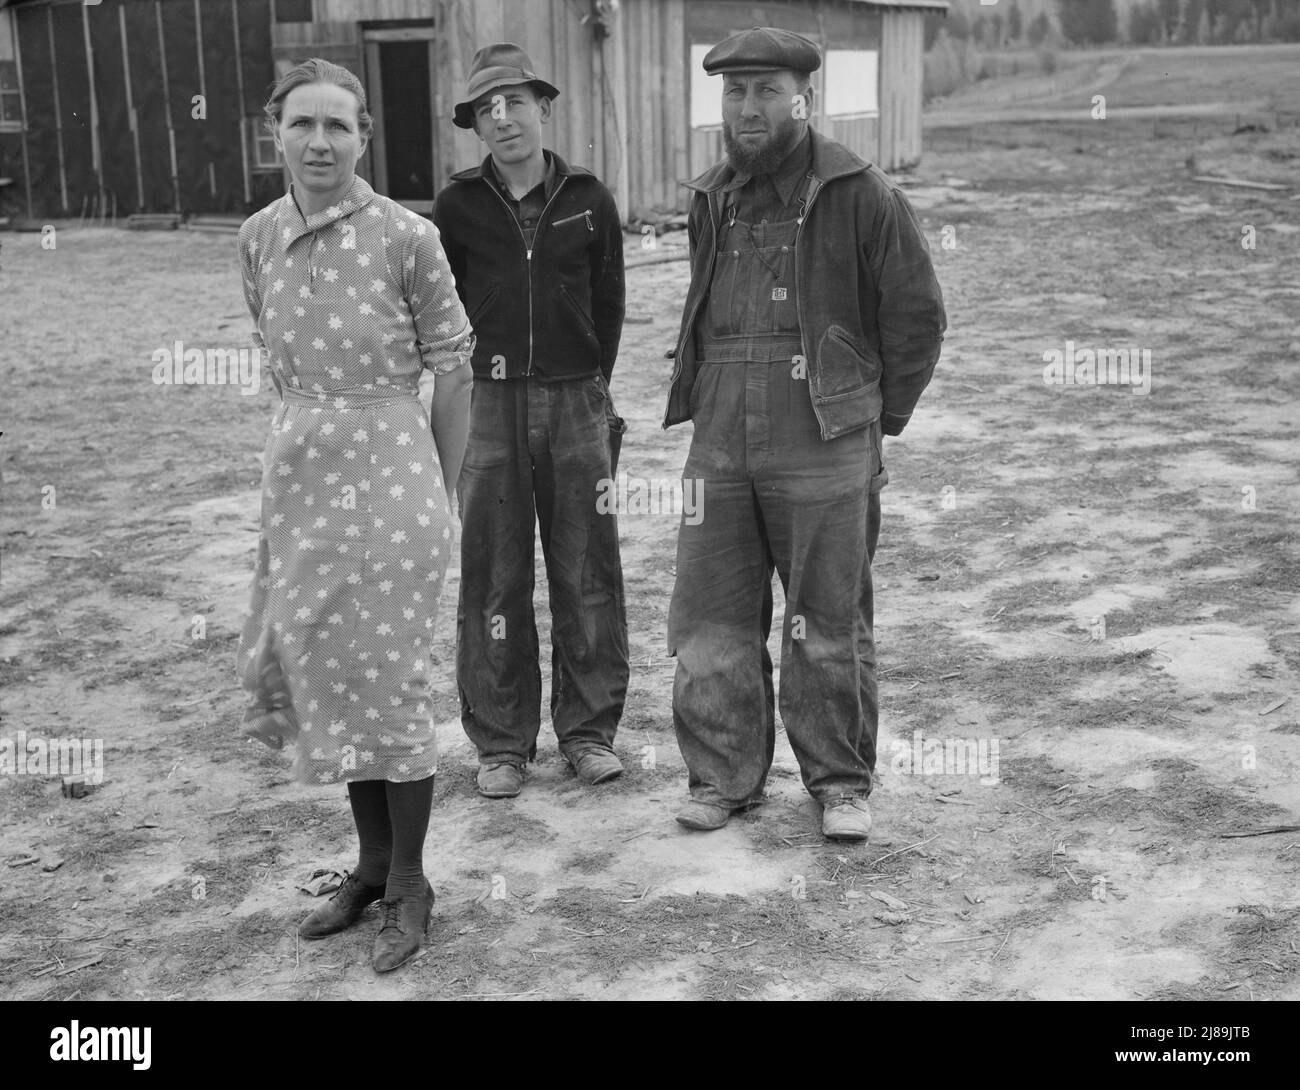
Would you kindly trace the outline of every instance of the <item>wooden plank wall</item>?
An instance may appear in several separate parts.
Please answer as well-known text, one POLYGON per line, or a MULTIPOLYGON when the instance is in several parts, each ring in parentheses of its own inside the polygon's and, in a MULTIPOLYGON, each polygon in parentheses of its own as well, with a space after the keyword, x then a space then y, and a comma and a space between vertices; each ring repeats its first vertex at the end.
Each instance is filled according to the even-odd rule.
POLYGON ((880 117, 859 117, 848 119, 828 119, 822 121, 820 128, 827 136, 845 145, 867 161, 880 163, 878 151, 880 144, 879 137, 880 117))
MULTIPOLYGON (((4 129, 0 134, 0 177, 13 178, 14 184, 6 191, 0 213, 13 216, 19 212, 34 216, 34 205, 31 192, 31 174, 28 142, 23 132, 4 129)), ((22 60, 17 51, 17 17, 13 9, 0 10, 0 40, 7 44, 13 52, 3 51, 4 58, 22 60)), ((57 194, 59 184, 55 181, 53 191, 57 194)))
POLYGON ((879 162, 887 171, 913 167, 921 159, 921 131, 923 24, 923 13, 919 11, 886 12, 883 19, 880 67, 880 113, 879 162))
POLYGON ((119 218, 137 211, 246 212, 240 126, 249 99, 270 83, 271 65, 266 32, 270 16, 266 0, 164 0, 160 7, 151 0, 106 0, 99 4, 26 5, 6 12, 17 26, 28 121, 27 143, 34 215, 75 216, 96 206, 116 207, 119 218), (233 66, 236 9, 240 19, 241 70, 233 66), (206 117, 193 117, 192 97, 206 94, 206 117), (177 177, 173 185, 170 146, 175 138, 177 177), (132 131, 133 119, 138 132, 139 166, 132 131), (94 67, 93 112, 90 69, 94 67), (159 44, 159 15, 164 42, 159 44), (64 159, 60 170, 60 134, 64 159))
MULTIPOLYGON (((450 124, 475 49, 494 41, 514 41, 529 52, 540 75, 561 87, 547 142, 571 162, 592 169, 614 192, 625 219, 686 207, 686 193, 678 184, 720 159, 721 133, 689 129, 689 45, 759 22, 788 26, 827 42, 880 45, 880 118, 821 123, 828 133, 889 170, 912 165, 921 158, 921 12, 885 12, 832 0, 796 4, 775 0, 759 4, 711 0, 624 0, 612 18, 611 35, 598 44, 585 0, 314 0, 313 23, 270 23, 267 0, 237 0, 241 44, 263 43, 244 55, 244 87, 232 85, 230 0, 200 0, 209 100, 207 123, 189 118, 189 97, 198 90, 194 0, 164 0, 163 9, 183 211, 235 211, 243 206, 237 119, 262 103, 272 80, 268 59, 280 66, 319 54, 363 74, 362 23, 432 19, 439 27, 434 93, 440 159, 446 173, 477 163, 485 153, 477 137, 450 124)), ((18 27, 29 113, 28 147, 34 200, 47 215, 63 212, 53 112, 55 78, 63 111, 65 174, 69 183, 69 212, 75 214, 98 185, 91 158, 81 4, 17 9, 11 16, 18 27), (48 56, 51 25, 58 48, 56 64, 48 56)), ((123 0, 107 0, 87 11, 102 86, 100 130, 105 185, 117 194, 119 212, 173 208, 152 2, 125 0, 134 103, 140 123, 144 197, 140 201, 125 110, 120 35, 113 20, 123 0)), ((257 189, 275 176, 256 175, 257 189)), ((16 156, 6 144, 6 163, 16 156)))
MULTIPOLYGON (((685 209, 685 194, 678 183, 690 176, 691 153, 687 69, 689 50, 686 31, 686 6, 683 0, 624 0, 622 7, 622 32, 626 43, 628 113, 627 136, 631 189, 628 218, 642 218, 651 213, 685 209)), ((712 154, 712 147, 705 146, 701 154, 712 154)))
POLYGON ((362 21, 372 21, 427 19, 432 15, 433 3, 429 0, 313 0, 313 20, 319 22, 358 23, 362 21))
POLYGON ((277 59, 319 53, 362 72, 360 23, 433 18, 439 27, 434 95, 439 156, 445 175, 480 162, 485 149, 474 134, 455 128, 450 119, 476 49, 491 42, 511 41, 526 49, 540 75, 560 87, 546 143, 572 163, 590 168, 613 190, 625 219, 686 208, 686 194, 679 183, 718 161, 723 152, 720 131, 689 129, 689 41, 712 41, 755 22, 784 26, 822 41, 880 48, 880 118, 818 122, 825 132, 889 170, 916 162, 920 154, 920 78, 922 19, 920 12, 885 12, 836 0, 794 4, 778 0, 757 4, 723 0, 624 0, 612 18, 611 35, 598 45, 591 25, 580 22, 590 9, 585 0, 314 0, 314 24, 277 24, 277 59))

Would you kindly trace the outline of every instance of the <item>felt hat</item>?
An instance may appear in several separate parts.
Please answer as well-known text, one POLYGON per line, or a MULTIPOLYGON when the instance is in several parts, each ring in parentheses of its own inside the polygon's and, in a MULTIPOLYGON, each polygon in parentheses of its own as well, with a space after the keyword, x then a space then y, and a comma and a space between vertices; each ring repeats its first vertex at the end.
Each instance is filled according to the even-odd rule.
POLYGON ((544 97, 553 99, 561 93, 555 86, 539 77, 534 70, 530 58, 520 47, 511 43, 496 43, 477 50, 471 63, 464 100, 455 104, 453 119, 457 126, 466 129, 474 128, 472 112, 473 103, 492 88, 530 84, 544 97))

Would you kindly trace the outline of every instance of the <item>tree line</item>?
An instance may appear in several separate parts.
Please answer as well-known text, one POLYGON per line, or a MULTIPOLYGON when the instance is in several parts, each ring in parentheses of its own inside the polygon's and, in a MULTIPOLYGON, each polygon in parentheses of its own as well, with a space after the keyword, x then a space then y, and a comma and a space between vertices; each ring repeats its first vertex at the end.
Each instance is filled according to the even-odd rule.
POLYGON ((927 50, 942 29, 949 38, 969 40, 985 50, 1049 44, 1100 45, 1123 43, 1139 45, 1231 44, 1261 42, 1300 42, 1300 0, 1133 0, 1122 14, 1114 0, 1055 0, 1054 16, 1042 9, 1028 19, 1017 0, 1011 0, 972 17, 955 5, 944 19, 935 15, 926 17, 926 46, 927 50))

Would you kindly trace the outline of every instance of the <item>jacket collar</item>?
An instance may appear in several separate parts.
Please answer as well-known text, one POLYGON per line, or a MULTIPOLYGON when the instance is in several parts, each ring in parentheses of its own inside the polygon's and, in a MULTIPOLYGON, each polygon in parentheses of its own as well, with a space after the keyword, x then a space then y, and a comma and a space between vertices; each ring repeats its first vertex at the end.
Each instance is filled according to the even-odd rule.
POLYGON ((372 188, 360 176, 355 176, 345 197, 339 202, 319 212, 304 217, 295 198, 292 183, 289 191, 281 200, 278 213, 278 225, 283 245, 287 248, 300 237, 335 223, 370 204, 377 197, 372 188))
MULTIPOLYGON (((546 169, 542 185, 545 199, 549 200, 558 184, 558 176, 557 157, 554 153, 544 152, 546 169)), ((494 160, 489 156, 481 166, 485 177, 502 192, 504 196, 511 198, 508 185, 502 176, 494 160)))
MULTIPOLYGON (((812 172, 818 186, 836 178, 865 171, 868 166, 866 162, 841 144, 829 139, 810 127, 808 132, 812 142, 812 172)), ((736 171, 727 160, 723 160, 694 179, 680 183, 686 188, 709 195, 716 193, 734 179, 736 171)))
MULTIPOLYGON (((470 181, 482 178, 494 184, 493 180, 494 176, 491 167, 491 156, 487 155, 479 165, 452 174, 451 179, 455 181, 470 181)), ((557 176, 573 176, 591 175, 590 171, 582 167, 568 165, 556 152, 544 148, 544 153, 548 158, 557 176)))

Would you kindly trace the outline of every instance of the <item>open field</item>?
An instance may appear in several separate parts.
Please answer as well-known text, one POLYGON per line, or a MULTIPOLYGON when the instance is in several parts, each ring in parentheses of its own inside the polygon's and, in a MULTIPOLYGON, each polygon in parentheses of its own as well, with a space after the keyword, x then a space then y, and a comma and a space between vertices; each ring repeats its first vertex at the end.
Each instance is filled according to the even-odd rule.
MULTIPOLYGON (((1300 122, 1300 44, 1281 45, 1123 49, 1056 53, 1054 72, 978 81, 950 97, 933 101, 924 118, 926 128, 1003 121, 1090 121, 1094 95, 1104 95, 1108 119, 1128 120, 1185 117, 1267 119, 1271 124, 1279 112, 1288 126, 1300 122)), ((1001 58, 1008 72, 1018 59, 1030 59, 1024 54, 1007 53, 1001 58)), ((996 73, 998 58, 988 60, 996 73)))
MULTIPOLYGON (((318 868, 351 866, 354 837, 344 791, 291 784, 285 759, 236 738, 242 709, 232 661, 255 550, 260 453, 274 393, 151 384, 151 352, 172 343, 241 346, 248 330, 231 237, 67 229, 48 252, 34 235, 3 236, 3 581, 0 585, 1 732, 105 739, 105 784, 85 799, 62 799, 57 778, 0 775, 0 862, 32 853, 41 861, 0 871, 0 994, 20 998, 1051 998, 1300 999, 1300 832, 1227 837, 1300 821, 1300 371, 1299 129, 1232 134, 1233 123, 1124 121, 1087 122, 1079 122, 960 126, 953 120, 1023 101, 1023 90, 982 85, 948 102, 911 186, 948 300, 951 328, 940 367, 904 437, 885 440, 889 485, 876 573, 882 720, 873 840, 860 848, 826 843, 782 734, 767 804, 711 835, 687 834, 671 820, 687 781, 673 738, 664 627, 674 564, 675 520, 630 515, 621 520, 634 667, 618 746, 629 772, 599 790, 577 786, 544 728, 538 763, 519 800, 492 803, 473 794, 474 756, 459 727, 452 669, 454 601, 445 596, 438 623, 440 769, 425 865, 438 896, 426 954, 382 979, 368 967, 377 918, 327 942, 297 945, 294 929, 313 901, 295 888, 318 868), (1043 355, 1066 346, 1150 350, 1150 389, 1045 385, 1043 355), (940 775, 909 767, 914 737, 997 744, 994 775, 940 775), (1203 172, 1279 182, 1283 191, 1233 189, 1191 180, 1203 172)), ((638 478, 676 475, 690 432, 660 426, 687 267, 679 261, 629 272, 629 319, 612 392, 630 426, 620 467, 638 478)), ((1268 100, 1280 81, 1266 63, 1238 89, 1236 52, 1208 101, 1268 100)), ((1112 104, 1139 70, 1126 65, 1105 92, 1112 104)))

